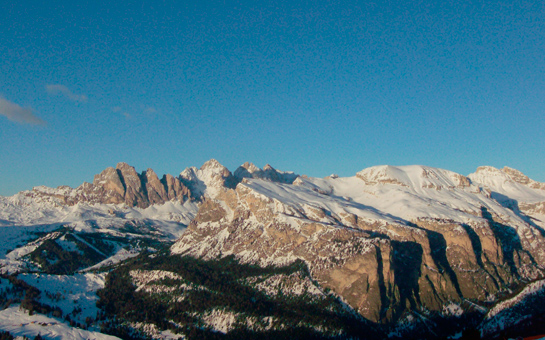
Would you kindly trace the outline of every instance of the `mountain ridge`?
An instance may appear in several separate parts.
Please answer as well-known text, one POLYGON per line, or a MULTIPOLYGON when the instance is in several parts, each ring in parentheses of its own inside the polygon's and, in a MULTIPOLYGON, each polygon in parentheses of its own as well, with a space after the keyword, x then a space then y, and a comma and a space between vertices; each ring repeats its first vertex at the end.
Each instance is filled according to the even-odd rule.
MULTIPOLYGON (((229 263, 232 268, 273 268, 274 276, 246 276, 243 286, 256 289, 280 304, 277 289, 287 296, 306 299, 306 305, 328 301, 344 317, 355 317, 391 330, 391 334, 413 333, 414 317, 449 319, 476 312, 483 319, 489 306, 502 302, 503 297, 545 277, 545 191, 542 184, 511 168, 480 167, 468 177, 448 170, 419 165, 401 166, 384 165, 366 168, 349 177, 330 176, 318 178, 277 170, 269 165, 260 168, 249 162, 242 164, 234 173, 213 159, 200 166, 187 168, 177 176, 165 175, 161 178, 150 168, 140 173, 126 163, 107 168, 95 176, 92 183, 84 183, 76 188, 61 186, 57 188, 38 187, 7 197, 0 197, 0 233, 18 244, 4 245, 6 255, 0 255, 0 271, 13 274, 35 271, 53 274, 69 274, 74 271, 120 270, 123 283, 133 282, 150 301, 156 298, 177 301, 191 295, 191 286, 175 267, 170 271, 159 271, 149 263, 189 263, 215 267, 214 261, 229 263), (167 279, 181 282, 174 290, 161 282, 167 279), (317 295, 302 295, 301 290, 323 292, 317 295), (267 282, 280 286, 271 290, 263 290, 267 282), (152 282, 139 282, 143 277, 153 277, 152 282), (148 263, 146 269, 137 264, 148 263), (169 296, 174 291, 181 296, 169 296)), ((218 331, 229 332, 258 320, 263 327, 280 316, 235 312, 236 304, 203 311, 201 322, 218 331), (228 327, 222 318, 231 320, 228 327)), ((507 311, 483 320, 483 332, 492 335, 498 322, 508 317, 515 326, 517 313, 507 311)), ((106 293, 115 286, 116 273, 106 280, 106 293)), ((330 329, 322 325, 324 334, 342 332, 339 328, 330 329)), ((126 311, 111 309, 112 315, 123 316, 126 311)), ((522 299, 536 308, 534 299, 522 299)), ((116 297, 111 291, 100 296, 116 297)), ((229 279, 238 282, 234 272, 229 279)), ((214 286, 221 282, 205 281, 214 286)), ((517 303, 517 311, 525 307, 517 303)))

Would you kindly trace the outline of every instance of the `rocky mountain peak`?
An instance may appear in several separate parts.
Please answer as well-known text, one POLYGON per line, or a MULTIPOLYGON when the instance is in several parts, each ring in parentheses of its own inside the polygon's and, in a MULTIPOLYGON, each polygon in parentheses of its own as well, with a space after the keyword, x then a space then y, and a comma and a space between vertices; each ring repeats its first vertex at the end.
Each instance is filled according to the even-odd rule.
POLYGON ((381 165, 367 168, 357 173, 356 176, 364 181, 367 185, 388 184, 394 184, 403 186, 407 186, 407 179, 405 174, 401 170, 396 167, 387 165, 381 165))
POLYGON ((117 164, 116 168, 120 174, 120 176, 125 187, 125 203, 130 206, 137 206, 143 208, 149 206, 149 201, 147 195, 145 191, 145 185, 142 181, 142 179, 136 171, 134 167, 131 166, 126 163, 121 162, 117 164))
POLYGON ((508 175, 512 180, 520 184, 525 185, 531 188, 545 190, 545 183, 541 183, 533 180, 531 179, 520 171, 509 167, 505 166, 501 171, 508 175))
POLYGON ((137 174, 136 171, 134 167, 124 162, 118 162, 116 166, 116 170, 123 171, 127 173, 136 174, 137 174))
POLYGON ((122 202, 124 197, 125 189, 124 185, 116 169, 112 167, 108 167, 99 174, 94 176, 93 184, 95 187, 102 188, 107 192, 111 192, 110 195, 113 199, 109 200, 113 203, 118 203, 122 202))
POLYGON ((148 199, 150 204, 162 203, 169 200, 164 184, 160 181, 156 173, 152 169, 148 168, 145 172, 142 173, 142 178, 145 185, 145 190, 147 193, 148 199))
POLYGON ((502 173, 502 171, 492 166, 479 166, 476 170, 476 172, 475 173, 491 175, 496 175, 503 176, 502 173))
POLYGON ((422 166, 382 166, 365 169, 355 178, 321 179, 301 177, 290 185, 276 183, 267 176, 267 170, 253 169, 250 163, 245 163, 234 172, 236 177, 267 180, 248 180, 237 185, 235 191, 206 201, 200 205, 198 214, 183 235, 171 249, 171 253, 213 258, 232 254, 242 261, 264 265, 289 263, 299 258, 309 265, 309 271, 315 280, 344 298, 348 305, 364 317, 376 322, 396 320, 407 310, 420 306, 430 310, 441 311, 444 305, 452 302, 461 303, 466 299, 481 301, 507 288, 507 283, 541 276, 541 267, 535 264, 545 262, 545 252, 531 244, 545 243, 542 233, 491 197, 485 195, 465 176, 446 170, 422 166))
POLYGON ((75 189, 65 186, 54 189, 34 190, 39 196, 52 197, 65 205, 75 205, 79 203, 102 204, 125 204, 132 207, 146 208, 154 204, 162 204, 168 201, 184 202, 192 197, 190 189, 183 185, 179 179, 165 174, 161 180, 153 170, 149 168, 140 174, 136 172, 135 168, 124 162, 116 164, 116 168, 108 167, 95 176, 92 183, 85 182, 75 189))
POLYGON ((267 164, 261 169, 253 164, 248 162, 247 162, 242 165, 235 171, 234 176, 239 182, 246 178, 250 178, 263 179, 275 182, 286 183, 292 184, 298 176, 292 172, 285 172, 274 169, 271 165, 267 164))
POLYGON ((254 163, 248 162, 246 162, 240 166, 235 172, 236 175, 237 171, 244 169, 250 173, 253 173, 257 171, 262 170, 253 164, 254 163))
POLYGON ((505 166, 501 171, 507 174, 510 178, 516 182, 525 185, 529 185, 530 181, 529 177, 525 175, 521 172, 518 170, 505 166))
POLYGON ((237 182, 229 170, 216 160, 212 159, 203 164, 199 170, 195 167, 186 168, 180 175, 180 179, 184 185, 188 187, 195 198, 202 199, 206 195, 214 197, 219 193, 229 188, 234 188, 237 182))
POLYGON ((212 171, 222 171, 226 168, 220 163, 215 159, 211 159, 207 161, 201 166, 200 170, 205 171, 207 170, 212 171))
POLYGON ((158 177, 154 170, 150 168, 149 168, 144 172, 142 173, 145 174, 147 178, 149 178, 158 177))
POLYGON ((511 185, 514 183, 523 184, 525 176, 517 170, 509 169, 506 171, 498 169, 492 166, 481 166, 476 169, 476 171, 468 176, 471 180, 484 186, 489 187, 494 187, 501 186, 509 184, 511 185), (513 179, 516 178, 517 180, 513 179))

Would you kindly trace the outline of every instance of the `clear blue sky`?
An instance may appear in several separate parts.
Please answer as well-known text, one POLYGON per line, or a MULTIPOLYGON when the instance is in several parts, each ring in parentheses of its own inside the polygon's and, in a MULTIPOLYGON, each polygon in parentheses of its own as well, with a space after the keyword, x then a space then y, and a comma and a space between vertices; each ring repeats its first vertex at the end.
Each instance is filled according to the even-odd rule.
POLYGON ((335 173, 347 177, 366 167, 382 164, 422 164, 451 170, 467 175, 480 165, 511 166, 540 181, 545 181, 545 6, 543 1, 401 1, 208 1, 22 1, 5 1, 0 12, 0 195, 10 195, 37 185, 79 185, 106 167, 123 160, 141 171, 151 166, 158 174, 177 174, 187 166, 199 166, 214 157, 231 170, 246 161, 319 177, 335 173))

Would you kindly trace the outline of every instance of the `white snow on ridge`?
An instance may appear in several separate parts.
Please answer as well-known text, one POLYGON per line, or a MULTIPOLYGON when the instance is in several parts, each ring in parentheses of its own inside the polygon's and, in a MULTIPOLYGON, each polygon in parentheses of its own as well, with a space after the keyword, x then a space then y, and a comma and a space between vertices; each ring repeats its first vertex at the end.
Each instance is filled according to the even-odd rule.
POLYGON ((195 197, 204 196, 208 196, 214 198, 221 192, 223 187, 225 178, 229 174, 229 170, 222 165, 215 159, 211 159, 203 164, 200 169, 193 167, 187 168, 179 174, 184 185, 188 186, 195 197))
POLYGON ((348 212, 370 220, 382 220, 393 222, 402 220, 409 221, 424 217, 454 220, 465 223, 482 220, 479 216, 483 206, 492 212, 523 224, 518 216, 481 192, 478 186, 459 183, 464 177, 445 170, 416 166, 395 168, 392 172, 396 177, 367 177, 367 182, 359 176, 339 178, 300 178, 290 185, 255 179, 248 180, 240 184, 248 187, 259 193, 289 205, 300 207, 306 205, 322 208, 336 215, 348 212), (421 175, 427 171, 426 178, 421 175), (384 182, 379 183, 377 178, 384 182))
MULTIPOLYGON (((342 197, 337 197, 325 195, 313 190, 314 186, 300 185, 294 185, 271 182, 266 180, 256 179, 250 179, 240 184, 254 190, 254 194, 260 194, 289 206, 293 206, 303 211, 307 211, 310 208, 322 208, 336 214, 349 212, 354 213, 366 218, 376 220, 381 219, 393 222, 393 218, 371 208, 347 200, 342 197)), ((312 183, 312 179, 304 179, 304 183, 312 183)), ((324 193, 327 188, 323 188, 324 193)), ((281 204, 277 207, 282 208, 281 204)))
POLYGON ((82 272, 86 272, 98 269, 102 267, 114 265, 130 258, 137 256, 140 252, 134 249, 128 250, 122 248, 117 251, 117 253, 98 263, 90 267, 83 269, 82 272))
MULTIPOLYGON (((495 192, 505 196, 510 199, 526 203, 533 203, 545 201, 545 190, 530 187, 526 185, 517 182, 508 174, 501 170, 488 166, 478 167, 476 172, 469 175, 468 177, 474 182, 479 184, 493 192, 495 192)), ((531 182, 538 183, 533 181, 531 182)))
POLYGON ((545 280, 540 280, 527 285, 519 294, 507 300, 500 302, 489 311, 482 323, 480 327, 483 335, 488 335, 497 333, 505 329, 516 327, 516 325, 525 320, 532 317, 536 311, 534 307, 527 310, 526 306, 530 303, 529 307, 535 306, 542 297, 545 289, 545 280))
POLYGON ((24 336, 33 338, 39 334, 46 339, 73 340, 86 340, 90 339, 101 340, 114 340, 119 338, 93 331, 89 331, 72 327, 56 319, 40 314, 35 314, 31 316, 25 311, 19 309, 19 306, 12 306, 8 308, 0 311, 0 329, 9 332, 15 336, 24 336))
MULTIPOLYGON (((58 223, 74 223, 91 220, 98 221, 105 219, 111 221, 121 221, 127 219, 147 219, 159 221, 187 224, 192 220, 198 210, 197 203, 188 201, 183 204, 176 202, 167 202, 161 205, 153 205, 144 209, 136 207, 128 207, 124 204, 91 204, 81 203, 71 206, 63 205, 59 200, 52 196, 42 197, 38 195, 32 195, 32 191, 25 191, 10 197, 0 197, 0 226, 23 226, 58 223)), ((169 230, 173 235, 178 236, 179 231, 169 230)))
MULTIPOLYGON (((129 234, 123 229, 128 221, 137 220, 150 227, 152 232, 163 239, 175 240, 180 237, 185 230, 185 225, 189 224, 196 214, 198 209, 197 203, 188 201, 183 204, 176 202, 167 202, 161 205, 154 205, 144 209, 136 207, 130 209, 123 204, 116 205, 110 204, 96 204, 92 205, 80 203, 73 206, 62 205, 52 196, 41 197, 30 192, 22 192, 10 197, 0 197, 0 238, 10 242, 0 242, 0 271, 5 272, 18 272, 29 264, 21 259, 36 249, 45 240, 39 238, 41 233, 49 233, 63 226, 71 228, 76 232, 107 233, 116 236, 125 236, 129 234), (35 242, 28 242, 39 239, 35 242)), ((106 261, 114 263, 135 255, 119 253, 106 261)), ((59 245, 68 250, 77 250, 72 243, 61 239, 56 241, 59 245)), ((52 191, 59 190, 43 187, 42 191, 47 189, 52 191)))
POLYGON ((61 308, 64 315, 71 313, 75 307, 79 307, 83 310, 77 316, 79 322, 84 324, 86 317, 95 318, 99 309, 95 306, 98 299, 96 291, 104 287, 106 273, 97 274, 85 273, 86 274, 63 275, 33 274, 22 274, 17 277, 42 291, 39 301, 52 306, 57 306, 61 308), (59 291, 61 298, 57 301, 52 299, 46 294, 55 295, 59 291))
POLYGON ((498 304, 492 308, 489 312, 486 317, 487 319, 491 319, 502 311, 510 308, 515 305, 519 303, 529 296, 535 294, 542 292, 545 287, 545 280, 541 280, 532 283, 527 286, 518 294, 514 297, 498 304))

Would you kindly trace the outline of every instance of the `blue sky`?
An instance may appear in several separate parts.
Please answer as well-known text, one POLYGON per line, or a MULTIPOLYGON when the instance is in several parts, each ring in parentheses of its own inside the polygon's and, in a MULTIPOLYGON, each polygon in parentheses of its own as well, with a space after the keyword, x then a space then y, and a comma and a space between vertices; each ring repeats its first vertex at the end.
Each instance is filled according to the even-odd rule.
POLYGON ((108 166, 124 161, 142 171, 151 166, 158 174, 177 174, 188 166, 198 166, 213 157, 233 171, 246 161, 319 177, 335 173, 347 177, 366 167, 382 164, 421 164, 448 169, 467 175, 481 165, 515 167, 538 181, 545 181, 545 4, 541 1, 468 1, 463 3, 442 1, 293 1, 289 2, 257 1, 20 1, 7 2, 0 14, 0 195, 10 195, 37 185, 80 185, 108 166))

